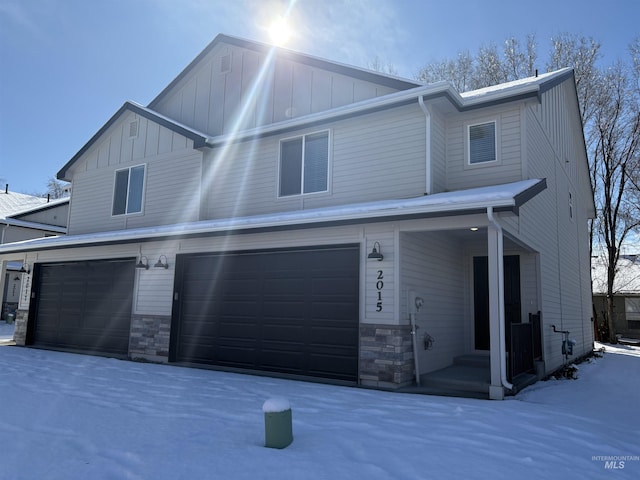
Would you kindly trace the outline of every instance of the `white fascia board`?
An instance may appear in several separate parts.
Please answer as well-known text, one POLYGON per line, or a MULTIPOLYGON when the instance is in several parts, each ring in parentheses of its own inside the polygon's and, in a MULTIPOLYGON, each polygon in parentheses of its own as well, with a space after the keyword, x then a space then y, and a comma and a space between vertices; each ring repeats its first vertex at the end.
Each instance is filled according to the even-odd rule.
POLYGON ((36 222, 24 221, 11 218, 6 218, 2 220, 1 219, 0 223, 5 225, 23 228, 34 229, 63 234, 67 233, 67 229, 63 227, 40 223, 36 222))
POLYGON ((299 211, 206 221, 127 230, 114 231, 37 239, 0 245, 0 254, 77 246, 90 246, 94 244, 143 241, 173 237, 207 235, 214 235, 218 233, 236 233, 278 228, 282 229, 344 222, 383 221, 387 218, 421 216, 437 216, 456 215, 462 212, 503 208, 517 208, 517 196, 544 183, 544 180, 532 179, 509 184, 436 194, 407 199, 380 201, 299 211))
POLYGON ((477 108, 485 104, 491 104, 539 94, 542 84, 567 73, 570 69, 562 69, 557 71, 541 75, 468 92, 460 93, 447 81, 443 81, 373 98, 321 112, 252 129, 239 132, 206 138, 205 144, 210 147, 244 140, 302 127, 306 125, 335 120, 347 116, 362 114, 374 110, 392 107, 397 104, 403 104, 422 97, 426 100, 431 97, 444 96, 459 110, 477 108))
POLYGON ((277 132, 305 126, 305 125, 332 120, 369 111, 388 107, 415 99, 416 103, 419 96, 430 96, 446 93, 457 100, 462 104, 463 100, 459 93, 455 90, 449 82, 443 81, 424 86, 420 86, 410 89, 346 105, 329 110, 248 130, 244 130, 240 132, 213 137, 207 137, 206 144, 211 147, 218 145, 266 135, 277 132))

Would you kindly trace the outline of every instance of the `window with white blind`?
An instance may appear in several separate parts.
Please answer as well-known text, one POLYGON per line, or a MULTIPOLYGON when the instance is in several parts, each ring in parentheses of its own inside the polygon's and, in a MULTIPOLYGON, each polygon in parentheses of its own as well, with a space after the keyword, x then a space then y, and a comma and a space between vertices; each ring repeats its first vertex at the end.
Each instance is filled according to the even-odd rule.
POLYGON ((468 164, 473 165, 484 164, 490 162, 495 162, 498 160, 497 153, 497 123, 494 121, 484 123, 468 125, 467 137, 468 153, 468 164))
POLYGON ((280 141, 279 196, 282 197, 328 191, 329 139, 329 132, 326 131, 280 141))
POLYGON ((112 216, 138 213, 142 212, 144 182, 145 176, 145 165, 140 165, 129 168, 115 171, 115 181, 112 212, 112 216))

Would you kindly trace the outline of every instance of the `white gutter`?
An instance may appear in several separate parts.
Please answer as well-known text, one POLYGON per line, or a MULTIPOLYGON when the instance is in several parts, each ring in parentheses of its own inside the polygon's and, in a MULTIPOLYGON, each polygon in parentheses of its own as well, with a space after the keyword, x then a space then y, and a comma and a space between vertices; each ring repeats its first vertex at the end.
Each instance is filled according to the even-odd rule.
POLYGON ((349 205, 233 218, 209 220, 190 223, 166 225, 133 229, 41 238, 0 245, 0 254, 79 245, 85 246, 96 243, 143 240, 148 241, 158 238, 185 235, 212 234, 218 232, 230 233, 274 227, 283 228, 300 225, 312 225, 322 222, 334 222, 370 219, 382 219, 389 217, 446 213, 453 215, 461 211, 473 211, 482 212, 489 208, 508 208, 516 206, 515 196, 539 184, 544 181, 536 178, 492 187, 481 187, 462 191, 446 192, 406 199, 369 202, 349 205))
POLYGON ((464 100, 449 82, 441 81, 429 85, 417 87, 369 99, 320 112, 240 132, 213 137, 206 137, 206 143, 209 147, 277 132, 288 129, 302 126, 306 124, 333 120, 338 117, 360 113, 373 109, 389 107, 405 101, 409 102, 422 95, 435 95, 447 93, 460 105, 464 105, 464 100))
POLYGON ((498 270, 499 314, 499 335, 500 339, 499 343, 500 357, 500 366, 501 382, 504 387, 510 390, 513 389, 513 384, 507 381, 506 368, 505 333, 504 289, 503 247, 503 229, 493 216, 493 207, 489 206, 487 212, 488 221, 494 226, 499 233, 497 237, 498 247, 498 256, 499 266, 498 270))
MULTIPOLYGON (((505 100, 527 94, 539 92, 541 84, 556 76, 566 73, 570 69, 564 69, 538 77, 533 77, 500 85, 495 87, 460 93, 448 82, 444 81, 408 89, 323 111, 280 122, 230 134, 206 137, 205 144, 210 147, 274 133, 284 130, 301 127, 310 123, 330 121, 343 116, 362 113, 375 109, 390 107, 403 102, 409 102, 422 96, 434 96, 445 95, 454 106, 459 109, 474 107, 486 103, 505 100)), ((152 110, 147 109, 156 115, 161 116, 152 110)), ((176 126, 181 124, 171 120, 176 126)), ((186 130, 194 130, 185 126, 186 130)))
POLYGON ((432 177, 431 154, 431 114, 428 108, 424 103, 423 95, 418 96, 418 102, 425 116, 425 148, 426 152, 425 154, 426 176, 425 180, 426 184, 425 192, 428 196, 432 191, 432 177))

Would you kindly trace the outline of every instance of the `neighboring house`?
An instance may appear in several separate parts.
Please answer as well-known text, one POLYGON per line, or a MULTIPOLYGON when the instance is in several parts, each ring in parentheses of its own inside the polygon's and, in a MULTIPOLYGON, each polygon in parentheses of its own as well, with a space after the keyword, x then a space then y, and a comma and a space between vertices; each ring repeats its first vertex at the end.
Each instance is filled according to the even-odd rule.
MULTIPOLYGON (((22 290, 15 341, 23 345, 315 379, 391 389, 428 384, 434 376, 454 376, 455 366, 463 360, 485 366, 477 378, 482 394, 499 400, 536 367, 539 377, 592 350, 591 300, 588 223, 594 208, 573 72, 568 69, 476 91, 459 93, 447 82, 427 85, 221 34, 146 107, 127 101, 60 171, 57 178, 73 183, 67 236, 0 246, 0 260, 26 260, 33 270, 22 290), (562 353, 564 334, 554 332, 563 329, 577 342, 571 355, 562 353)), ((460 384, 454 389, 470 393, 474 388, 460 384)))
MULTIPOLYGON (((29 239, 60 235, 66 233, 69 198, 51 201, 44 198, 14 192, 10 192, 7 185, 4 192, 0 192, 0 245, 29 239)), ((1 276, 0 289, 2 293, 2 308, 0 312, 0 320, 6 320, 7 314, 15 312, 18 306, 18 301, 24 267, 23 262, 8 262, 5 267, 6 273, 1 276)))
MULTIPOLYGON (((640 340, 640 255, 622 254, 619 259, 613 288, 614 296, 614 316, 613 320, 614 334, 620 337, 629 339, 640 340)), ((594 257, 592 263, 593 297, 594 313, 597 319, 597 324, 601 325, 606 322, 607 314, 607 263, 605 257, 594 257)))

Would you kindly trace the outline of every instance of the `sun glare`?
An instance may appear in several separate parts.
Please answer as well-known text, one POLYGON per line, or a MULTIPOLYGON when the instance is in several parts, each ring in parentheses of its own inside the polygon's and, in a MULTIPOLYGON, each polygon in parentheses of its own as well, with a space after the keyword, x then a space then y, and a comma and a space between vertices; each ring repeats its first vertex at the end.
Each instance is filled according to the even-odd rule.
POLYGON ((269 33, 272 43, 278 46, 282 46, 288 41, 291 36, 292 32, 289 26, 284 18, 280 17, 274 20, 269 28, 269 33))

